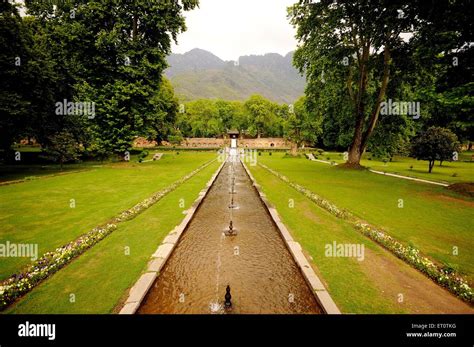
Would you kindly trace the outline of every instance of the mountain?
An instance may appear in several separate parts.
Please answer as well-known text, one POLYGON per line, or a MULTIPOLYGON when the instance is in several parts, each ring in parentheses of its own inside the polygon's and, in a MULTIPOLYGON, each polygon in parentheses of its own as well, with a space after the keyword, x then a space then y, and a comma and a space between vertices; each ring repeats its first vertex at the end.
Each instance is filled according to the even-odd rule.
POLYGON ((178 96, 185 101, 203 98, 219 98, 229 100, 245 100, 253 94, 259 94, 273 101, 283 103, 293 103, 304 94, 305 80, 292 65, 293 51, 284 56, 274 53, 259 55, 241 56, 237 64, 232 61, 224 61, 210 52, 197 48, 183 54, 171 54, 168 58, 169 68, 164 72, 173 85, 178 96))

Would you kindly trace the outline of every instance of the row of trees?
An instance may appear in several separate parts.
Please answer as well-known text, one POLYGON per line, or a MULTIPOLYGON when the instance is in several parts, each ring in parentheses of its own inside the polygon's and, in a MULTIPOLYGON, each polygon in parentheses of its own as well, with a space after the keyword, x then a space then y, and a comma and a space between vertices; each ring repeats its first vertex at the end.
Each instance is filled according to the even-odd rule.
POLYGON ((316 114, 308 111, 306 105, 306 98, 302 97, 293 104, 277 104, 259 95, 254 95, 244 102, 234 101, 201 99, 185 104, 177 118, 175 127, 178 133, 186 137, 216 137, 221 136, 229 129, 237 129, 248 136, 257 137, 286 137, 300 144, 304 141, 311 145, 314 145, 321 130, 321 120, 316 114))
POLYGON ((0 2, 0 146, 7 152, 15 142, 25 138, 34 138, 46 152, 56 156, 66 150, 74 158, 74 152, 84 151, 97 157, 123 153, 131 148, 131 143, 136 136, 159 139, 167 137, 172 130, 178 106, 171 85, 161 76, 166 66, 166 58, 171 52, 171 40, 176 40, 178 34, 186 29, 183 13, 198 6, 198 0, 160 1, 134 0, 90 0, 48 1, 26 0, 27 16, 20 16, 17 7, 8 1, 0 2), (94 114, 87 114, 64 107, 69 112, 58 112, 57 103, 94 103, 94 114))
POLYGON ((227 129, 236 128, 251 136, 285 136, 298 145, 304 143, 349 151, 349 165, 358 165, 362 153, 367 149, 379 156, 390 157, 396 154, 408 154, 412 138, 431 127, 440 126, 451 129, 461 141, 472 141, 474 98, 472 76, 472 25, 468 11, 472 11, 465 1, 426 3, 422 1, 319 1, 301 0, 289 9, 289 17, 296 29, 300 44, 293 62, 307 77, 306 97, 290 105, 278 105, 255 94, 245 102, 216 100, 197 100, 180 107, 169 82, 162 76, 171 42, 185 27, 182 12, 197 7, 197 0, 165 1, 132 0, 128 1, 105 0, 35 1, 26 1, 28 16, 22 17, 10 2, 0 2, 0 145, 3 150, 9 150, 14 143, 25 138, 33 138, 55 158, 66 152, 72 160, 80 151, 99 157, 130 151, 134 137, 140 136, 155 140, 221 136, 227 129), (385 112, 383 104, 389 100, 419 102, 417 114, 385 112), (77 112, 57 113, 57 102, 94 103, 94 115, 77 112))
POLYGON ((169 82, 162 76, 171 42, 185 27, 182 11, 194 8, 198 4, 195 0, 152 2, 154 1, 77 0, 73 1, 26 1, 27 16, 20 16, 18 8, 8 2, 0 2, 0 113, 0 145, 5 154, 15 143, 26 138, 37 140, 47 156, 60 162, 76 159, 80 153, 102 158, 115 154, 121 156, 131 148, 134 139, 138 136, 157 141, 170 140, 178 141, 183 137, 218 137, 231 128, 241 130, 248 136, 285 136, 299 144, 305 141, 314 144, 321 129, 320 122, 314 113, 307 112, 304 97, 292 105, 276 104, 256 94, 244 102, 217 100, 199 100, 180 105, 169 82), (81 112, 64 112, 74 103, 94 103, 93 114, 81 112))

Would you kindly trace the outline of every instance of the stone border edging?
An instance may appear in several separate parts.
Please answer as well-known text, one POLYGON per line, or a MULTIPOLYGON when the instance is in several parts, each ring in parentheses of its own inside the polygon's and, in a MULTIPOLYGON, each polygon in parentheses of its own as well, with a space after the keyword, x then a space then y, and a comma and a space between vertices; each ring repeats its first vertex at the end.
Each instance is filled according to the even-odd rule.
POLYGON ((189 209, 185 217, 178 226, 171 230, 151 257, 146 270, 135 283, 129 291, 129 295, 119 313, 120 314, 135 314, 152 285, 159 275, 159 273, 171 255, 178 243, 182 234, 183 234, 206 195, 225 164, 225 160, 216 171, 206 185, 206 187, 200 191, 198 196, 189 209))
POLYGON ((303 275, 306 282, 312 290, 314 296, 321 307, 326 314, 342 314, 333 300, 321 281, 316 274, 303 253, 301 245, 296 241, 295 241, 286 227, 283 223, 277 211, 270 203, 251 173, 243 161, 241 161, 244 168, 254 187, 258 193, 273 221, 280 233, 286 246, 303 275))

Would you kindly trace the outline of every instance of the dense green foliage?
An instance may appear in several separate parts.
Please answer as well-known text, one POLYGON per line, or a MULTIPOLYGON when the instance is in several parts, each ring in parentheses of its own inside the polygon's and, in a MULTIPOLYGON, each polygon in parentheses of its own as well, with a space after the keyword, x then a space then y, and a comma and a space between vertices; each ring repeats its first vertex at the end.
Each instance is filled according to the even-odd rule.
POLYGON ((200 99, 186 103, 176 122, 176 132, 185 137, 218 137, 231 129, 237 129, 247 136, 258 137, 286 137, 299 145, 305 143, 311 146, 315 144, 320 133, 320 120, 316 113, 308 110, 305 97, 300 98, 295 104, 278 104, 266 99, 259 95, 252 95, 246 102, 235 101, 200 99))
POLYGON ((412 154, 416 159, 427 160, 429 164, 429 171, 431 174, 435 160, 439 160, 441 165, 444 160, 451 160, 455 157, 458 150, 458 140, 456 135, 450 131, 450 130, 438 127, 431 127, 426 131, 424 132, 418 137, 414 141, 412 150, 412 154))
POLYGON ((289 8, 289 18, 297 30, 297 39, 301 42, 294 56, 294 64, 306 74, 308 83, 306 93, 309 101, 323 118, 323 145, 348 151, 348 164, 358 165, 362 154, 367 149, 386 157, 406 153, 409 141, 416 133, 435 125, 450 128, 463 141, 473 141, 473 91, 472 75, 473 41, 472 8, 467 1, 426 2, 422 1, 319 1, 301 0, 289 8), (389 114, 383 112, 383 103, 389 101, 401 101, 418 102, 421 108, 414 114, 403 113, 389 114))
MULTIPOLYGON (((0 135, 3 150, 9 150, 14 142, 27 137, 34 137, 43 148, 50 148, 56 145, 59 137, 80 143, 87 153, 102 156, 114 154, 121 155, 130 150, 134 138, 141 136, 160 141, 171 133, 178 104, 171 86, 162 76, 166 63, 166 56, 171 53, 171 40, 176 40, 178 34, 186 29, 182 12, 193 9, 198 4, 197 0, 167 1, 98 1, 26 1, 27 16, 20 18, 17 8, 8 2, 2 2, 0 6, 1 54, 1 108, 0 135), (68 107, 71 103, 82 105, 93 102, 94 112, 68 107), (64 103, 63 108, 58 108, 58 103, 64 103)), ((75 151, 72 146, 63 146, 63 150, 69 148, 75 151)), ((70 152, 65 158, 75 157, 70 152)))
MULTIPOLYGON (((222 70, 231 74, 226 80, 236 84, 232 72, 251 78, 263 73, 266 84, 282 87, 286 78, 296 82, 295 72, 287 67, 293 55, 282 57, 274 54, 241 57, 238 65, 222 61, 208 52, 195 50, 183 55, 171 55, 171 42, 186 29, 183 12, 197 7, 198 0, 162 1, 100 0, 26 1, 27 15, 21 18, 16 7, 8 2, 0 3, 0 145, 4 157, 13 161, 12 145, 26 139, 35 139, 50 158, 64 163, 82 157, 104 158, 112 155, 122 158, 131 150, 134 139, 140 137, 179 144, 184 137, 219 137, 230 129, 236 129, 251 137, 271 136, 286 137, 298 146, 314 145, 348 152, 348 162, 358 165, 366 149, 381 159, 408 154, 411 140, 431 126, 440 126, 451 130, 464 144, 472 141, 474 107, 472 73, 472 26, 466 1, 426 4, 422 1, 318 1, 301 0, 289 9, 289 19, 296 28, 300 44, 294 56, 294 64, 307 78, 306 99, 290 100, 295 104, 278 104, 254 92, 267 96, 266 89, 245 90, 247 100, 197 99, 180 105, 171 83, 162 75, 167 67, 167 55, 172 62, 171 79, 195 70, 207 74, 199 81, 204 84, 215 80, 211 71, 222 70), (417 115, 404 112, 397 114, 385 113, 382 104, 388 101, 420 103, 417 115), (69 109, 69 103, 94 104, 93 115, 85 109, 69 109), (270 78, 276 70, 280 75, 270 78)), ((293 98, 281 91, 279 101, 293 98)), ((214 88, 225 89, 216 81, 214 88)), ((177 81, 180 88, 187 87, 177 81)))

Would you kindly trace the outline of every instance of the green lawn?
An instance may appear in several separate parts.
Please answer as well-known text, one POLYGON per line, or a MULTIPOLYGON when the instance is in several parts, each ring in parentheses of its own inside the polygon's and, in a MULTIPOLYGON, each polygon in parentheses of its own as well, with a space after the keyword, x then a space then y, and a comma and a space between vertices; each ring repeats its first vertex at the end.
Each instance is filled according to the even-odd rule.
MULTIPOLYGON (((474 152, 461 152, 458 162, 444 162, 440 167, 438 161, 433 169, 432 173, 428 173, 428 162, 407 157, 395 156, 391 162, 384 163, 382 160, 371 157, 370 153, 364 154, 360 164, 374 170, 397 174, 417 178, 441 182, 450 184, 460 182, 470 182, 474 181, 474 161, 470 161, 471 156, 474 152)), ((333 161, 339 164, 344 162, 343 153, 335 152, 325 152, 317 157, 319 160, 333 161)))
MULTIPOLYGON (((189 208, 212 175, 217 169, 219 164, 217 160, 144 212, 132 220, 119 224, 118 229, 78 258, 45 281, 24 297, 16 304, 7 309, 5 313, 111 313, 119 301, 126 296, 128 290, 136 281, 145 269, 151 256, 164 238, 184 217, 183 211, 189 208), (180 209, 180 199, 184 199, 185 207, 180 209), (71 294, 75 295, 75 303, 70 302, 71 294), (125 255, 125 247, 129 247, 130 255, 125 255)), ((187 159, 192 162, 191 158, 187 159)))
MULTIPOLYGON (((102 162, 97 160, 88 161, 64 164, 62 170, 59 164, 50 163, 36 164, 22 164, 22 162, 15 164, 6 164, 0 165, 0 183, 18 180, 35 180, 45 176, 62 175, 96 168, 112 164, 117 162, 117 158, 111 158, 102 162)), ((32 153, 38 153, 41 151, 39 147, 24 147, 13 149, 20 151, 22 155, 32 153)), ((132 154, 130 157, 130 163, 138 163, 138 154, 132 154)), ((149 153, 147 159, 152 159, 153 155, 153 151, 148 151, 149 153)))
POLYGON ((284 223, 291 231, 296 241, 300 242, 303 248, 312 258, 317 267, 318 276, 323 280, 330 294, 343 313, 407 313, 403 306, 397 304, 395 297, 390 297, 384 294, 373 280, 366 273, 366 261, 359 262, 355 258, 341 257, 326 257, 324 250, 326 244, 331 244, 334 240, 338 243, 364 244, 365 247, 380 255, 383 251, 375 243, 358 233, 347 223, 335 217, 315 204, 282 181, 259 166, 255 167, 248 166, 256 180, 261 186, 267 197, 277 209, 284 223), (290 198, 294 203, 294 207, 288 203, 290 198))
MULTIPOLYGON (((39 256, 74 239, 98 225, 107 221, 120 212, 131 207, 156 192, 164 188, 201 165, 216 157, 212 152, 186 152, 178 155, 174 153, 166 153, 160 161, 141 163, 123 163, 109 164, 82 172, 39 179, 0 187, 0 243, 37 243, 39 256), (75 200, 75 208, 71 208, 71 199, 75 200)), ((0 259, 0 280, 16 272, 29 262, 30 258, 9 257, 0 259)))
POLYGON ((383 228, 391 235, 406 244, 411 244, 419 249, 426 255, 439 262, 457 269, 473 284, 474 274, 474 237, 474 201, 454 194, 442 187, 378 175, 365 171, 348 170, 315 162, 302 158, 283 158, 283 154, 276 153, 272 156, 260 156, 258 160, 285 175, 291 180, 304 186, 339 206, 352 212, 358 217, 383 228), (458 255, 453 255, 453 247, 457 247, 458 255), (403 208, 398 208, 401 198, 403 202, 403 208))
POLYGON ((61 171, 60 166, 55 164, 47 165, 41 165, 37 164, 33 165, 0 165, 0 182, 6 182, 10 183, 10 181, 23 180, 30 181, 38 179, 44 176, 63 175, 91 169, 101 165, 100 162, 90 162, 86 163, 77 163, 65 165, 61 171))

